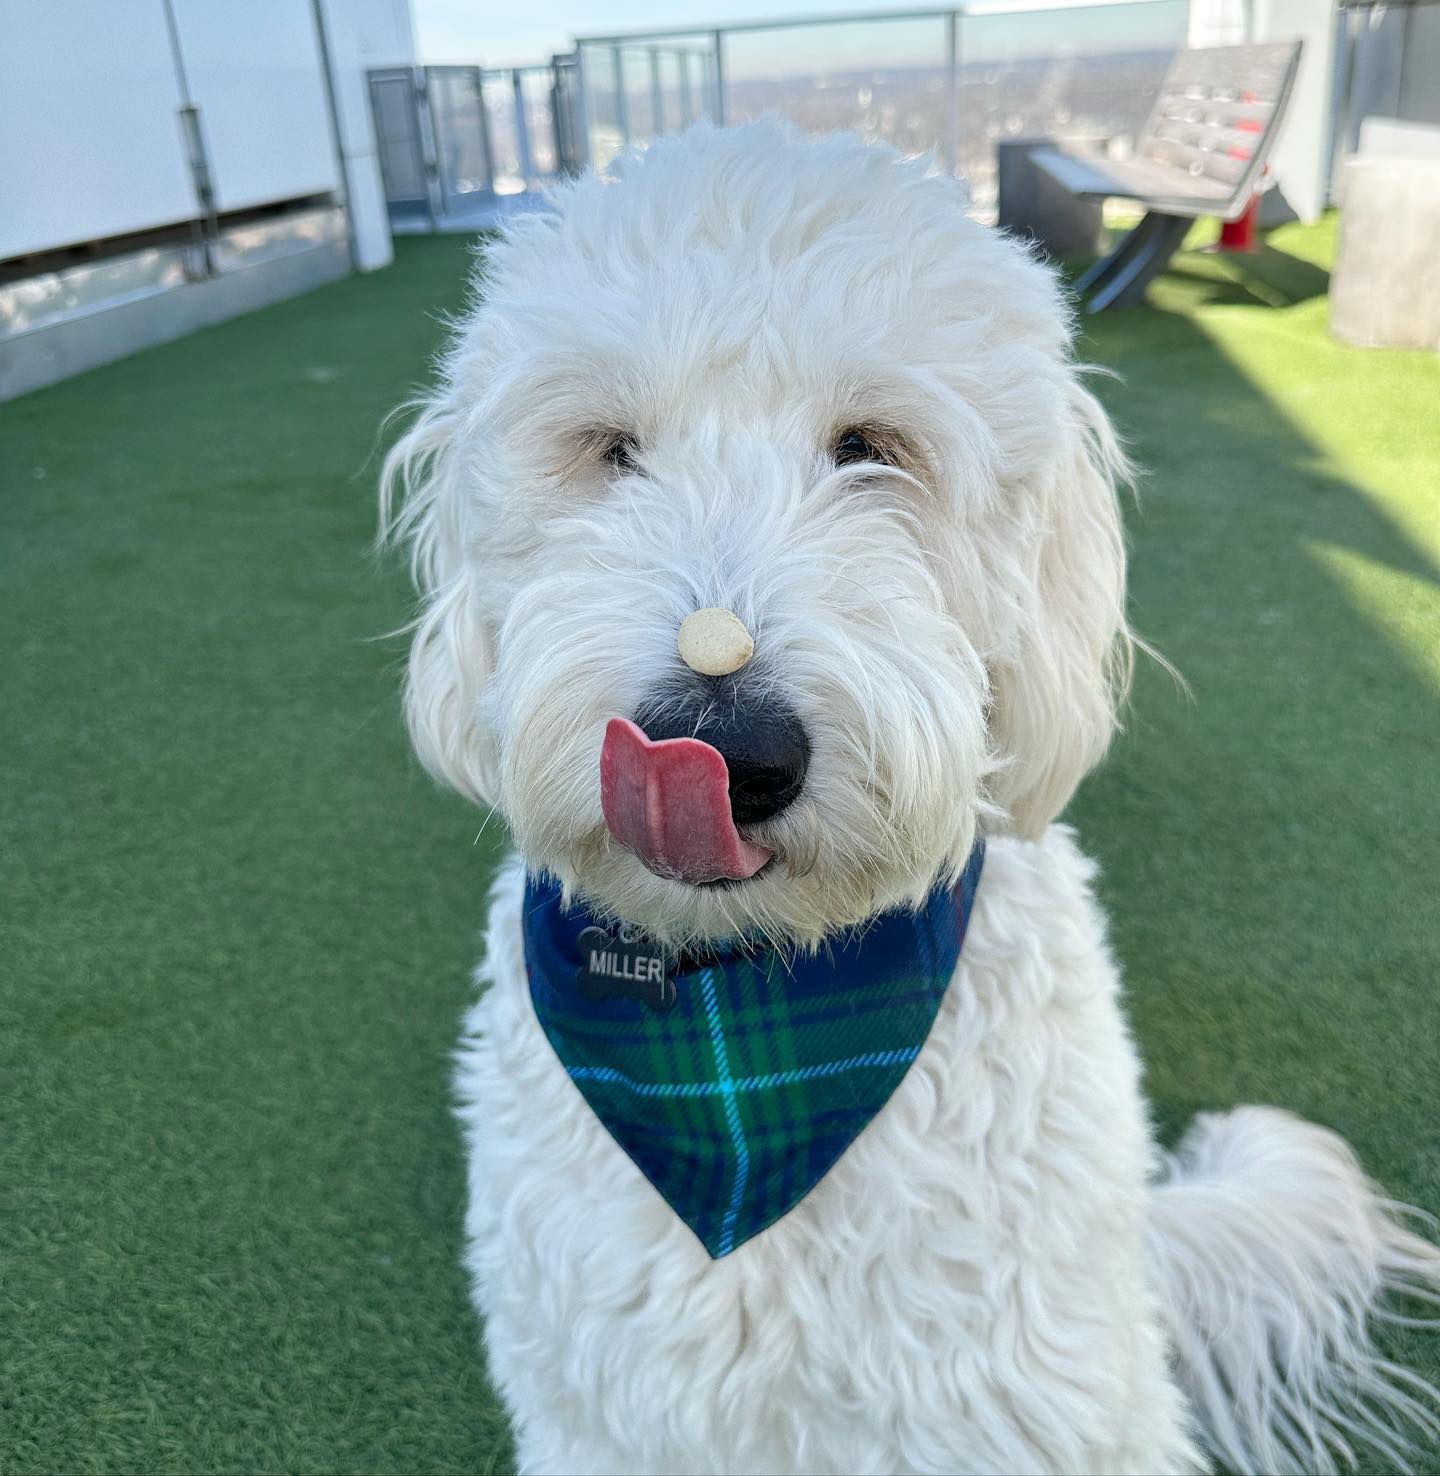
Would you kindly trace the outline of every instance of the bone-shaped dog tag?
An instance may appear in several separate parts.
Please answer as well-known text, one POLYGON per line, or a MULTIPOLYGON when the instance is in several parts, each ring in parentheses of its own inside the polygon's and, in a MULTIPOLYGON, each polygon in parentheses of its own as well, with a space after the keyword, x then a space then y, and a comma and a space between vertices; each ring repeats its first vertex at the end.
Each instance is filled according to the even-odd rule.
POLYGON ((664 1013, 673 1008, 677 999, 676 987, 668 972, 667 960, 658 946, 648 940, 627 938, 624 933, 613 934, 599 927, 588 927, 579 934, 578 943, 582 961, 576 977, 579 990, 586 999, 595 1000, 617 996, 641 1001, 654 1011, 664 1013))

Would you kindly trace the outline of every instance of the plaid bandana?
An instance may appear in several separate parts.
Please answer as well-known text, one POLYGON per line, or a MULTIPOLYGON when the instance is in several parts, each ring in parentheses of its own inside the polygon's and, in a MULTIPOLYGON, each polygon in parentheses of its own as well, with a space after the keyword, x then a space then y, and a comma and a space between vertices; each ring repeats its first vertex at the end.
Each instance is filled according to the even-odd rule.
POLYGON ((539 1023, 575 1085, 604 1126, 712 1255, 722 1257, 784 1216, 819 1182, 892 1095, 925 1042, 959 957, 983 863, 984 841, 977 842, 956 888, 935 888, 920 911, 893 910, 832 938, 818 954, 796 957, 742 942, 702 956, 668 957, 645 939, 599 921, 579 904, 564 910, 558 885, 547 878, 528 878, 524 909, 524 944, 532 1000, 539 1023))

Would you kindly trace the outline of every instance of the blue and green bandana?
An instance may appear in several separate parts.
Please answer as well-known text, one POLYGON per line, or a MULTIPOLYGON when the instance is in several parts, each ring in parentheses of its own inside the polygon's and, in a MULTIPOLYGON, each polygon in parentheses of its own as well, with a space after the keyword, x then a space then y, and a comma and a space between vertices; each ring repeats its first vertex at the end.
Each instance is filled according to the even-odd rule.
POLYGON ((784 1216, 819 1182, 884 1105, 921 1051, 958 960, 983 863, 984 845, 978 842, 956 887, 936 887, 920 911, 893 909, 831 939, 817 954, 798 957, 742 942, 702 956, 667 957, 653 944, 600 922, 579 903, 564 909, 559 886, 548 878, 528 878, 524 907, 524 944, 532 1000, 540 1025, 577 1088, 604 1126, 712 1255, 722 1257, 784 1216))

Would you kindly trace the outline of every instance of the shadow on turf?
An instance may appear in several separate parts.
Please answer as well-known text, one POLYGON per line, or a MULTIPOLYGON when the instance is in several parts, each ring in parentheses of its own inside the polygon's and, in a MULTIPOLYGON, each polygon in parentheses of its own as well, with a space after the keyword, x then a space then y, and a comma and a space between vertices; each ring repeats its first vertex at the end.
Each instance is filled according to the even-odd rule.
MULTIPOLYGON (((1437 587, 1440 569, 1379 500, 1335 472, 1331 452, 1305 435, 1259 383, 1297 375, 1353 445, 1427 435, 1427 365, 1330 344, 1318 295, 1325 271, 1270 247, 1237 280, 1232 263, 1186 252, 1143 308, 1082 319, 1082 354, 1123 376, 1096 386, 1145 471, 1132 528, 1133 615, 1141 632, 1180 668, 1195 696, 1187 703, 1154 666, 1143 662, 1125 738, 1081 791, 1068 816, 1102 866, 1101 884, 1145 1065, 1147 1093, 1163 1140, 1173 1142, 1196 1113, 1261 1100, 1293 1110, 1342 1132, 1387 1191, 1432 1213, 1440 1211, 1440 1168, 1431 1105, 1440 1070, 1440 1017, 1431 986, 1440 972, 1440 932, 1430 891, 1440 833, 1440 786, 1433 782, 1440 693, 1313 552, 1329 544, 1437 587), (1194 312, 1212 306, 1246 306, 1261 314, 1242 338, 1233 318, 1210 333, 1194 312), (1257 306, 1283 292, 1292 309, 1257 306)), ((1390 1355, 1440 1383, 1440 1339, 1388 1329, 1383 1340, 1390 1355)), ((1377 465, 1386 499, 1404 498, 1399 461, 1377 465)), ((1440 1450, 1429 1450, 1416 1468, 1440 1473, 1440 1450)))
MULTIPOLYGON (((1075 809, 1085 835, 1105 857, 1122 946, 1142 956, 1147 972, 1130 976, 1143 1015, 1147 993, 1168 996, 1169 1011, 1152 1020, 1151 1083, 1158 1114, 1171 1135, 1196 1111, 1268 1094, 1357 1138, 1378 1172, 1413 1170, 1414 1138, 1387 1151, 1375 1143, 1388 1099, 1411 1084, 1391 1072, 1408 1053, 1404 989, 1422 1004, 1436 939, 1417 919, 1418 872, 1407 869, 1407 855, 1423 862, 1440 827, 1436 789, 1415 783, 1436 718, 1437 693, 1310 551, 1317 542, 1349 549, 1378 564, 1440 585, 1440 568, 1373 500, 1326 468, 1326 452, 1305 437, 1189 314, 1197 305, 1255 303, 1246 284, 1215 277, 1215 259, 1188 252, 1169 286, 1182 288, 1181 312, 1153 306, 1085 321, 1088 354, 1120 373, 1124 382, 1100 389, 1145 469, 1132 568, 1139 626, 1179 667, 1195 689, 1194 705, 1179 704, 1153 672, 1142 676, 1130 725, 1134 735, 1085 787, 1075 809), (1366 1058, 1313 1007, 1331 993, 1362 1017, 1379 984, 1388 985, 1396 1062, 1366 1058), (1131 824, 1150 827, 1147 855, 1125 854, 1131 824), (1356 1091, 1323 1090, 1327 1067, 1338 1063, 1356 1091), (1162 938, 1138 920, 1137 896, 1165 924, 1162 938)), ((1271 247, 1260 260, 1267 270, 1279 261, 1290 291, 1312 294, 1325 272, 1271 247)))
POLYGON ((1171 264, 1173 273, 1204 288, 1199 301, 1206 305, 1260 306, 1277 307, 1292 306, 1328 294, 1330 274, 1322 268, 1264 242, 1255 253, 1211 254, 1188 253, 1171 264))

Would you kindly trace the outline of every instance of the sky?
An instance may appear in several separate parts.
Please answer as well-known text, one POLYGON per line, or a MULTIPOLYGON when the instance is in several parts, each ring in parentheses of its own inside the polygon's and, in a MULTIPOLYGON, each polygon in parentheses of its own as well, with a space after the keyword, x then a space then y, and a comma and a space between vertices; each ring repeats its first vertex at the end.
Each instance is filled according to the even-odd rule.
POLYGON ((426 63, 477 62, 497 66, 547 61, 554 52, 569 50, 573 36, 702 24, 842 12, 852 9, 879 12, 917 8, 914 0, 897 0, 889 5, 868 0, 706 0, 701 5, 678 0, 532 0, 500 6, 481 0, 413 0, 419 60, 426 63))

